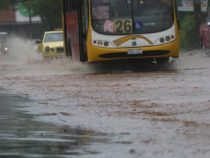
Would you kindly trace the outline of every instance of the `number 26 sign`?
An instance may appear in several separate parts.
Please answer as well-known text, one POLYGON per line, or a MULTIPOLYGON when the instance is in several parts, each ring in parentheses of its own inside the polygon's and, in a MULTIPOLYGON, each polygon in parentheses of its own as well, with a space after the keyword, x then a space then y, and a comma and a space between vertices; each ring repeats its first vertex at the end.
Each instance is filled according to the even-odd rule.
POLYGON ((121 19, 119 20, 115 20, 114 23, 115 32, 118 33, 132 33, 133 32, 132 29, 133 31, 132 20, 130 19, 121 19))

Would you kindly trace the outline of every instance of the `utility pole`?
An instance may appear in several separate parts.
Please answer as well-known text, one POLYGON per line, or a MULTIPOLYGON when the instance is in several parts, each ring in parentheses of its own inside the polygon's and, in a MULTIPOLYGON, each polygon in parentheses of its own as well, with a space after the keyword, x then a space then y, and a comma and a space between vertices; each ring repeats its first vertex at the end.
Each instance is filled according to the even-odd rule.
POLYGON ((201 10, 201 0, 193 0, 194 13, 195 19, 195 30, 197 33, 198 34, 199 34, 199 30, 201 23, 201 19, 202 15, 201 10))
POLYGON ((201 21, 201 0, 193 0, 194 14, 196 18, 196 21, 199 25, 201 21))
MULTIPOLYGON (((29 37, 31 41, 32 39, 32 15, 31 8, 30 4, 28 4, 28 8, 29 18, 29 37)), ((30 2, 29 1, 29 3, 30 3, 30 2)))
POLYGON ((30 40, 32 40, 32 16, 31 5, 30 0, 22 0, 22 2, 25 6, 28 12, 29 24, 28 33, 28 37, 29 35, 30 40))

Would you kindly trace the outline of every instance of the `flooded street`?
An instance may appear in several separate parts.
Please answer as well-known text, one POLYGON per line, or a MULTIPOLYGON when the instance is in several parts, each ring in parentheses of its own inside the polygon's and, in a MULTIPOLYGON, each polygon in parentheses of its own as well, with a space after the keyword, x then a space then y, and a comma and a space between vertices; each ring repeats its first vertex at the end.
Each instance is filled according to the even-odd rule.
POLYGON ((86 64, 88 63, 75 63, 71 62, 67 59, 63 59, 50 61, 44 61, 34 56, 28 60, 18 62, 18 60, 11 60, 11 57, 5 56, 0 59, 0 78, 1 98, 0 125, 0 156, 4 157, 63 157, 114 158, 118 157, 123 158, 151 158, 155 157, 160 158, 208 158, 210 155, 210 97, 210 84, 209 80, 210 76, 210 58, 203 56, 202 50, 196 50, 191 52, 182 52, 180 59, 171 61, 170 65, 140 64, 136 61, 130 62, 86 64))
POLYGON ((21 107, 30 105, 37 105, 34 101, 30 100, 27 98, 9 94, 4 90, 1 89, 0 92, 0 127, 0 157, 9 157, 13 158, 20 157, 30 158, 34 157, 38 158, 49 157, 62 158, 71 157, 75 156, 80 157, 84 155, 86 156, 97 155, 97 151, 90 150, 87 146, 92 143, 103 143, 107 142, 108 136, 89 130, 81 129, 80 128, 74 129, 69 126, 56 126, 52 124, 48 124, 35 121, 33 119, 34 116, 24 113, 24 111, 21 111, 21 107))

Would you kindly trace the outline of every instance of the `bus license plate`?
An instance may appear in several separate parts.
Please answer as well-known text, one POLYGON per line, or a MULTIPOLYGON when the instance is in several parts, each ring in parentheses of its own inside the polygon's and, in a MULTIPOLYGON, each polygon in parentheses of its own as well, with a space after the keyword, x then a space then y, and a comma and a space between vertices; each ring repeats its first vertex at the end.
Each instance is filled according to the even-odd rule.
POLYGON ((141 50, 128 50, 127 54, 130 55, 139 55, 143 53, 143 51, 141 50))

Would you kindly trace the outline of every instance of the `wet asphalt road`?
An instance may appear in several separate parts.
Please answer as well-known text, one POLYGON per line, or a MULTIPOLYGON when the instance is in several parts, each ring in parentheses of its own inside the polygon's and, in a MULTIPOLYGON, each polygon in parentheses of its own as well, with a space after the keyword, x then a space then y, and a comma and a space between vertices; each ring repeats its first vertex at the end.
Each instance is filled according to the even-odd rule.
MULTIPOLYGON (((209 80, 210 76, 210 58, 203 55, 202 49, 189 52, 184 52, 180 58, 167 65, 159 65, 155 64, 149 65, 136 62, 127 63, 105 64, 89 64, 69 62, 69 60, 43 62, 30 59, 19 63, 9 62, 11 58, 10 56, 4 59, 0 58, 0 86, 6 90, 0 89, 1 102, 0 123, 0 157, 50 157, 109 158, 205 158, 209 158, 210 154, 210 114, 210 84, 209 80)), ((16 62, 18 58, 14 58, 16 62)))
POLYGON ((88 130, 76 129, 72 129, 68 126, 57 126, 50 124, 46 124, 38 122, 33 120, 35 116, 23 113, 20 108, 28 104, 37 104, 31 100, 26 97, 19 96, 11 94, 3 89, 0 89, 0 153, 0 157, 3 158, 53 158, 80 157, 83 155, 90 156, 100 154, 96 151, 92 151, 87 148, 88 145, 92 143, 105 142, 106 140, 105 135, 101 134, 88 130))

